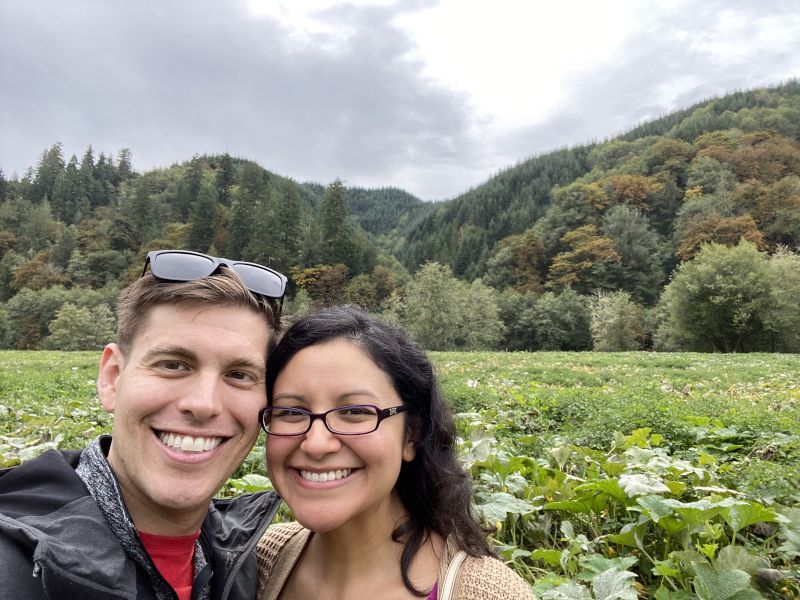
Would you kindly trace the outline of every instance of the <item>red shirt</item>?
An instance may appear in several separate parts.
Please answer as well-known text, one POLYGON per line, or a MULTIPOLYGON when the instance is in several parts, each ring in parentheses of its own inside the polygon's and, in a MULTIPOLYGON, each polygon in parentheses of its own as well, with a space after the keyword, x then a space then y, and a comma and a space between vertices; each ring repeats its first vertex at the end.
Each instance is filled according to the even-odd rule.
POLYGON ((190 600, 193 580, 193 562, 195 543, 199 536, 200 532, 187 536, 163 536, 139 531, 139 536, 143 545, 159 572, 175 591, 180 600, 190 600))

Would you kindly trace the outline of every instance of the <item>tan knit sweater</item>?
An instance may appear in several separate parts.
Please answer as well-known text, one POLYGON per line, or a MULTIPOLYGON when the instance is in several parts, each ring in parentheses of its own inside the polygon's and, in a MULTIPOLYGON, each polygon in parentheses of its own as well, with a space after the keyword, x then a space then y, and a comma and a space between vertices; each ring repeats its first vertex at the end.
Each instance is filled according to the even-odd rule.
MULTIPOLYGON (((310 532, 296 523, 283 523, 271 526, 256 546, 259 569, 258 600, 276 600, 310 537, 310 532)), ((507 566, 500 561, 490 557, 477 558, 468 556, 461 567, 450 600, 533 600, 534 596, 528 584, 507 566)), ((458 552, 453 543, 449 542, 440 563, 439 576, 440 587, 451 559, 458 552)))

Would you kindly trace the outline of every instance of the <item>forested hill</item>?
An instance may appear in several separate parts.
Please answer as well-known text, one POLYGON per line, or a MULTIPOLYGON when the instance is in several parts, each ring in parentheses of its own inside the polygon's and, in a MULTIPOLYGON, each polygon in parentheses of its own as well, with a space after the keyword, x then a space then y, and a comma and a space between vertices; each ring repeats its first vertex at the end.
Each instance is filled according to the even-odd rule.
POLYGON ((561 234, 586 224, 601 227, 608 210, 619 203, 640 210, 652 229, 661 234, 660 248, 670 254, 681 242, 690 216, 713 213, 726 218, 752 215, 757 226, 766 227, 767 242, 797 244, 798 237, 797 222, 782 233, 776 221, 794 220, 783 212, 767 223, 754 214, 746 200, 731 197, 728 203, 719 196, 752 191, 752 185, 773 185, 784 176, 800 175, 796 161, 800 129, 800 82, 794 81, 775 88, 738 92, 704 102, 640 125, 610 141, 564 149, 538 156, 510 168, 480 186, 440 205, 420 222, 404 231, 406 242, 400 258, 410 269, 431 259, 451 265, 457 274, 471 280, 486 273, 487 261, 502 238, 525 231, 544 217, 537 227, 546 240, 547 265, 563 246, 551 227, 561 234), (596 194, 593 208, 576 206, 575 194, 596 194), (684 201, 692 197, 697 201, 684 208, 684 201), (722 178, 721 187, 710 180, 722 178), (702 211, 697 204, 709 200, 702 211))
POLYGON ((356 302, 403 323, 429 348, 618 349, 641 347, 729 350, 778 349, 800 351, 800 254, 800 82, 794 80, 778 87, 739 92, 704 102, 641 125, 609 141, 561 149, 520 162, 452 200, 428 204, 397 188, 348 188, 342 181, 297 183, 247 159, 227 155, 199 156, 167 168, 138 173, 128 148, 113 156, 87 149, 81 157, 66 157, 57 142, 21 177, 0 175, 0 347, 93 347, 113 331, 113 299, 121 287, 140 274, 143 256, 152 248, 183 248, 267 264, 291 275, 289 310, 299 312, 310 303, 356 302), (722 271, 723 288, 698 288, 710 260, 722 271), (682 314, 680 310, 696 306, 699 314, 682 314))

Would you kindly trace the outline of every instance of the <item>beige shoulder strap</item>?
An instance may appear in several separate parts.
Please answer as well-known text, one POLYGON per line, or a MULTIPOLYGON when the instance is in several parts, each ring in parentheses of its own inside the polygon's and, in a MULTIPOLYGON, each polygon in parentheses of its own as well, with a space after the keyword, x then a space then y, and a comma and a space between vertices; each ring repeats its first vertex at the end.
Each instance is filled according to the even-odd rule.
POLYGON ((450 600, 452 595, 458 573, 461 566, 467 555, 464 551, 459 551, 452 559, 447 569, 444 580, 438 590, 437 595, 437 600, 450 600))

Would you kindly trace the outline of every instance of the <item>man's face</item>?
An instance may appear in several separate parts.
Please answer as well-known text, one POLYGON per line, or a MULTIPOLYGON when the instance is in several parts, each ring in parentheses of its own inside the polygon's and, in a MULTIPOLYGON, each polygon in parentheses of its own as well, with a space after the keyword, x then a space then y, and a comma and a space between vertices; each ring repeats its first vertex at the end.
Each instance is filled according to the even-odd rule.
POLYGON ((137 527, 142 531, 164 535, 185 535, 198 530, 207 511, 208 502, 245 458, 259 434, 258 412, 266 403, 264 376, 269 330, 264 317, 244 307, 214 307, 185 305, 158 305, 150 309, 144 324, 125 356, 114 343, 107 346, 101 359, 98 390, 104 409, 114 413, 113 436, 109 461, 120 484, 123 497, 137 527))

